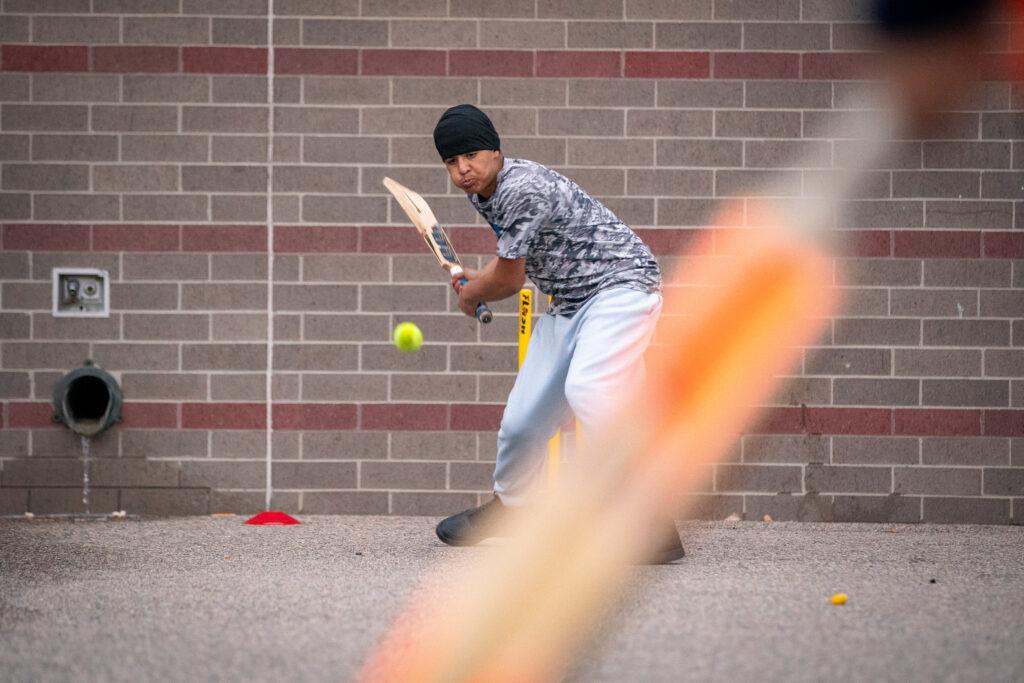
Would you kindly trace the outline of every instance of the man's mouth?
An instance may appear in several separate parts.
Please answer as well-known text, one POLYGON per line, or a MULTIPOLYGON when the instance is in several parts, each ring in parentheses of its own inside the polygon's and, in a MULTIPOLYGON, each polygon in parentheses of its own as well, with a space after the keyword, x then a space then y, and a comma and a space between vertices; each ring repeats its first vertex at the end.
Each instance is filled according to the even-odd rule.
POLYGON ((476 183, 475 179, 465 179, 460 182, 461 187, 467 189, 471 187, 476 183))

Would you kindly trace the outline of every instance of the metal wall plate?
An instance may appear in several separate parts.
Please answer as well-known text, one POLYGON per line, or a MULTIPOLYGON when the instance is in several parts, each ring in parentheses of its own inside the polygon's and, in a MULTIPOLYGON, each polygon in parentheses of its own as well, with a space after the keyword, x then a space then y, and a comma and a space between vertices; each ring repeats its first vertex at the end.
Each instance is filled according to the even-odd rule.
POLYGON ((91 268, 62 267, 53 269, 52 274, 53 285, 52 304, 52 314, 56 317, 110 317, 110 280, 108 271, 91 268))

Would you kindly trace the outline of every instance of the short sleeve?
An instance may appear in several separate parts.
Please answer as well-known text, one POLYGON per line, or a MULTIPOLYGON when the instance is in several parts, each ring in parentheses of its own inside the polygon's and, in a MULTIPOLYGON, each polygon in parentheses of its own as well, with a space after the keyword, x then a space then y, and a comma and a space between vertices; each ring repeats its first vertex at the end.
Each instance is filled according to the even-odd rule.
POLYGON ((531 241, 541 227, 550 223, 552 219, 553 204, 548 192, 543 191, 542 187, 529 183, 522 183, 508 191, 502 210, 503 222, 502 231, 497 241, 497 255, 502 258, 516 259, 525 257, 531 241))

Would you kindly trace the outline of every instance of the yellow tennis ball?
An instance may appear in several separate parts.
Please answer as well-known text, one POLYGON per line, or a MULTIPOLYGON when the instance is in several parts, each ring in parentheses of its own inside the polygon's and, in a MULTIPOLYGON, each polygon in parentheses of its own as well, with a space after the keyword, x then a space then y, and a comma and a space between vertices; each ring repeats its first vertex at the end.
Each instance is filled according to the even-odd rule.
POLYGON ((396 347, 403 352, 414 352, 419 350, 423 341, 423 335, 421 331, 414 323, 408 322, 403 322, 396 326, 393 335, 393 340, 396 347))
POLYGON ((843 605, 848 601, 848 596, 844 593, 838 593, 833 595, 831 599, 832 604, 837 605, 843 605))

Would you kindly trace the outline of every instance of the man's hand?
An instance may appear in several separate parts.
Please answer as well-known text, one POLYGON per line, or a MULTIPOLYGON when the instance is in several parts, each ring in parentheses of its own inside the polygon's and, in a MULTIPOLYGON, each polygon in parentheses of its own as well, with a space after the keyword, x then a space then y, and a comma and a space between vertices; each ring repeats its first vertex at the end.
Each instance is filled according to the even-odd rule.
POLYGON ((470 317, 475 317, 475 313, 478 301, 475 297, 471 298, 466 296, 466 287, 459 286, 456 291, 459 292, 458 303, 459 309, 466 315, 470 317))
POLYGON ((462 273, 452 277, 451 282, 453 289, 460 294, 463 287, 461 280, 464 276, 467 280, 473 280, 480 277, 480 271, 475 269, 464 268, 462 273))
POLYGON ((462 275, 468 281, 461 285, 457 277, 452 277, 452 285, 459 296, 459 309, 468 316, 475 317, 476 306, 480 302, 495 301, 506 298, 518 292, 525 280, 525 259, 512 259, 496 258, 480 269, 465 269, 462 275))

